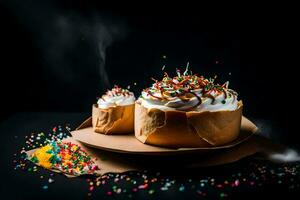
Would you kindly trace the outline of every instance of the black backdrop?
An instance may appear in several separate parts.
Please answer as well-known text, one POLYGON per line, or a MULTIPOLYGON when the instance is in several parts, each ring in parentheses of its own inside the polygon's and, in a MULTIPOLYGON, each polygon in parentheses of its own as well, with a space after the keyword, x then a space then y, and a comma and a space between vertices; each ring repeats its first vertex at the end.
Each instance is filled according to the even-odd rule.
MULTIPOLYGON (((14 150, 20 147, 21 136, 18 139, 17 133, 28 134, 33 130, 39 131, 51 128, 46 126, 45 119, 38 119, 34 116, 51 116, 50 122, 64 124, 70 114, 31 114, 27 112, 90 112, 92 104, 110 84, 131 85, 137 97, 141 89, 151 84, 150 77, 160 77, 162 65, 166 64, 166 70, 172 73, 176 67, 184 67, 189 61, 192 71, 208 76, 218 75, 220 82, 230 80, 230 86, 236 90, 244 103, 244 115, 255 121, 264 134, 269 134, 273 140, 278 139, 299 151, 298 126, 298 84, 299 35, 297 18, 293 10, 288 10, 282 5, 276 9, 271 4, 258 6, 254 9, 248 5, 242 8, 232 7, 234 11, 214 5, 208 8, 181 2, 177 8, 171 3, 165 8, 161 4, 124 6, 118 5, 104 6, 102 1, 46 0, 42 1, 22 0, 0 0, 0 98, 1 146, 1 160, 4 167, 1 171, 4 195, 28 197, 32 194, 45 195, 38 188, 32 190, 41 180, 33 179, 28 183, 29 174, 16 173, 9 163, 14 150), (11 117, 20 112, 25 113, 11 117)), ((57 196, 60 190, 78 197, 78 193, 73 193, 75 187, 82 191, 82 182, 73 182, 74 188, 65 187, 65 179, 57 177, 57 182, 45 197, 57 196)), ((259 191, 276 196, 276 191, 281 192, 282 184, 275 187, 271 183, 270 188, 260 188, 259 191)), ((241 166, 240 165, 217 169, 219 174, 228 174, 241 166)), ((257 193, 245 195, 251 198, 257 193)), ((73 116, 82 116, 86 114, 77 114, 73 116)))
MULTIPOLYGON (((0 4, 1 33, 0 38, 1 57, 0 61, 1 71, 1 121, 18 112, 35 111, 90 112, 91 106, 106 88, 109 82, 111 86, 117 84, 124 86, 131 85, 137 96, 141 89, 151 84, 150 77, 160 77, 162 65, 166 64, 166 70, 173 73, 176 67, 184 67, 188 61, 193 71, 209 76, 218 75, 220 81, 230 80, 230 86, 238 91, 245 104, 245 116, 263 118, 277 121, 286 131, 291 130, 292 122, 292 114, 297 108, 293 99, 297 78, 293 65, 288 62, 298 58, 289 53, 294 51, 289 47, 294 45, 293 32, 288 24, 289 20, 283 20, 281 13, 254 12, 253 10, 244 15, 242 10, 236 14, 227 12, 223 13, 213 12, 203 14, 204 9, 178 9, 178 11, 162 9, 158 11, 151 9, 130 7, 125 9, 120 6, 103 6, 101 2, 81 1, 30 1, 5 1, 0 4)), ((290 132, 288 137, 292 140, 297 137, 295 133, 290 132)))

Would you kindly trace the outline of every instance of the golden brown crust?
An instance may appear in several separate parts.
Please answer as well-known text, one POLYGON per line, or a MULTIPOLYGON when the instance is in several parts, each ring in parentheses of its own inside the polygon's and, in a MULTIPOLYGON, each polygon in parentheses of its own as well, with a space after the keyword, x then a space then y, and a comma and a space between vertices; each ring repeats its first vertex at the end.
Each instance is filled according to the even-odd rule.
POLYGON ((135 104, 123 106, 110 107, 106 109, 102 109, 100 108, 95 104, 94 103, 92 110, 92 123, 94 131, 99 133, 106 134, 125 134, 132 133, 134 130, 134 110, 135 104))
POLYGON ((189 111, 191 112, 175 111, 164 111, 157 109, 148 109, 142 106, 137 102, 135 106, 135 135, 137 139, 144 143, 154 145, 173 148, 188 147, 205 147, 221 145, 235 140, 238 136, 240 128, 242 113, 242 103, 240 100, 238 109, 234 111, 201 112, 189 111))

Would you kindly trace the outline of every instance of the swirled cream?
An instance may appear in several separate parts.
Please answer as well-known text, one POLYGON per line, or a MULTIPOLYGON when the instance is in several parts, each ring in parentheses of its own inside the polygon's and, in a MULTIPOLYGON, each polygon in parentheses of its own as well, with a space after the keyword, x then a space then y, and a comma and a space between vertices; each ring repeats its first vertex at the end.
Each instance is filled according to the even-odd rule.
POLYGON ((216 111, 236 110, 238 107, 237 93, 234 91, 228 88, 228 82, 221 85, 215 83, 215 78, 206 79, 202 76, 193 75, 188 73, 187 68, 182 75, 178 69, 177 72, 177 76, 170 78, 166 72, 161 82, 156 80, 155 79, 155 83, 150 87, 142 91, 142 93, 138 101, 143 106, 147 108, 155 108, 166 111, 168 110, 189 111, 196 111, 200 112, 209 111, 213 112, 216 111))
POLYGON ((108 90, 102 97, 98 99, 97 104, 98 104, 98 108, 106 109, 106 108, 118 106, 124 106, 134 104, 135 100, 135 98, 134 94, 127 89, 124 89, 117 86, 115 86, 112 90, 108 90))

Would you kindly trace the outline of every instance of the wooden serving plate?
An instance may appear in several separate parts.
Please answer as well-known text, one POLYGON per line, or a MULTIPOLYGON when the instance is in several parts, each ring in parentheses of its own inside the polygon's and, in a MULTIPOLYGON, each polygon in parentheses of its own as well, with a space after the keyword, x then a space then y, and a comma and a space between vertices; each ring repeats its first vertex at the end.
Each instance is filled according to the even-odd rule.
POLYGON ((175 155, 184 154, 201 153, 205 153, 212 152, 218 150, 231 148, 239 144, 244 142, 257 132, 258 128, 250 120, 243 116, 241 124, 241 131, 239 137, 235 140, 225 145, 221 146, 214 147, 196 148, 181 148, 175 149, 165 148, 144 144, 139 141, 135 138, 134 133, 127 135, 106 135, 94 132, 92 126, 91 122, 91 118, 89 118, 85 121, 75 130, 71 132, 74 139, 90 147, 108 151, 129 154, 154 155, 175 155))

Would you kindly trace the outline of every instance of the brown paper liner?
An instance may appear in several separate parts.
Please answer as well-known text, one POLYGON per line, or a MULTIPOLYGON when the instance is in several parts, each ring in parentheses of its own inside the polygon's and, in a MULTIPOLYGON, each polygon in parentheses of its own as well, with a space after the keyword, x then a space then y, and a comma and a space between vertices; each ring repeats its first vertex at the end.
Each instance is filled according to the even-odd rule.
POLYGON ((98 133, 107 134, 127 134, 133 132, 134 128, 134 110, 135 104, 123 106, 110 107, 106 109, 102 109, 100 108, 95 104, 94 103, 92 110, 92 122, 93 130, 98 133))
MULTIPOLYGON (((193 153, 176 154, 172 155, 165 154, 158 154, 153 156, 149 155, 135 155, 128 153, 118 153, 92 148, 82 144, 71 137, 63 140, 64 141, 73 143, 78 145, 91 156, 96 159, 95 163, 99 166, 99 170, 95 171, 95 174, 100 176, 107 173, 121 173, 136 170, 154 169, 161 170, 162 168, 169 169, 177 168, 177 173, 185 173, 187 170, 202 167, 216 166, 235 162, 241 159, 255 154, 255 158, 264 159, 268 160, 271 153, 281 153, 285 151, 286 147, 272 142, 272 141, 257 134, 253 134, 248 140, 241 143, 230 148, 221 149, 212 151, 193 153), (160 162, 160 166, 156 164, 160 162)), ((29 157, 36 149, 26 152, 29 157)), ((244 128, 248 123, 251 127, 250 121, 246 121, 243 126, 244 128)), ((75 176, 65 174, 68 178, 77 177, 75 176)), ((60 173, 58 170, 52 170, 51 171, 60 173)), ((118 136, 106 136, 109 137, 120 137, 118 136)))
POLYGON ((203 112, 197 112, 193 111, 189 112, 177 111, 164 111, 157 109, 148 109, 142 106, 138 103, 135 104, 135 135, 137 139, 143 143, 164 147, 174 148, 187 147, 200 147, 219 146, 225 144, 234 140, 238 137, 240 130, 242 114, 242 103, 241 100, 238 104, 238 109, 234 111, 203 112))

